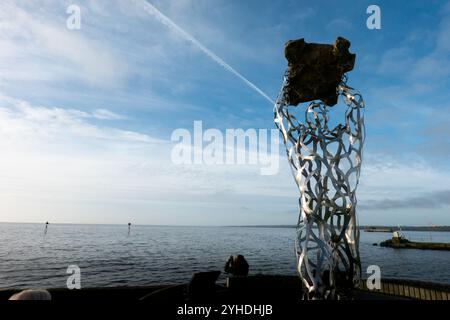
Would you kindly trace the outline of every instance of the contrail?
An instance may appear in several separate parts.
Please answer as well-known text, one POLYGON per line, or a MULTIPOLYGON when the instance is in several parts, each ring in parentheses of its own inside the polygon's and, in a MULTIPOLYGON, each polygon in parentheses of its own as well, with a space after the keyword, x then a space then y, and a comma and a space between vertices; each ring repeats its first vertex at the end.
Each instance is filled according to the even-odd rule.
POLYGON ((185 31, 179 26, 169 18, 162 13, 150 3, 144 0, 130 0, 137 5, 142 7, 145 11, 156 18, 160 22, 170 29, 174 31, 179 35, 196 46, 214 61, 220 65, 224 68, 232 73, 246 83, 247 85, 273 104, 274 102, 271 98, 260 89, 257 86, 247 79, 236 70, 228 64, 222 59, 206 47, 200 42, 191 35, 185 31))

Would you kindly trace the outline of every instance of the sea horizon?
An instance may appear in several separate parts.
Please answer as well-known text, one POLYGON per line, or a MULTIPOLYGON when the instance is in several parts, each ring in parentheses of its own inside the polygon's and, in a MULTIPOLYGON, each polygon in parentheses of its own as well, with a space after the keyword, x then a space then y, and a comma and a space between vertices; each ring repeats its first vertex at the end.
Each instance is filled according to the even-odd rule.
MULTIPOLYGON (((223 271, 219 282, 224 282, 226 276, 223 272, 225 263, 231 255, 243 254, 250 266, 250 275, 264 274, 271 275, 296 275, 296 257, 294 247, 296 232, 294 228, 280 228, 181 226, 155 226, 141 225, 129 230, 125 225, 61 224, 50 225, 46 231, 44 224, 22 223, 0 223, 0 240, 4 245, 0 247, 1 268, 0 277, 0 288, 4 289, 37 287, 52 288, 65 286, 68 266, 75 265, 80 268, 82 287, 112 287, 122 285, 135 286, 174 283, 188 283, 194 273, 214 270, 223 271)), ((391 237, 390 233, 374 232, 361 232, 360 247, 363 277, 367 277, 367 267, 375 264, 381 268, 381 277, 450 284, 450 271, 448 267, 450 252, 442 251, 409 249, 403 250, 373 246, 391 237)), ((413 241, 450 242, 450 232, 430 232, 404 231, 405 236, 413 241)))
MULTIPOLYGON (((173 224, 157 224, 135 223, 131 223, 131 226, 139 226, 162 227, 237 227, 260 228, 296 228, 296 225, 274 224, 258 224, 252 225, 248 224, 240 225, 199 225, 191 224, 193 225, 173 224)), ((387 229, 403 229, 414 228, 410 231, 433 231, 437 232, 442 231, 450 231, 450 225, 435 225, 431 226, 423 225, 383 225, 376 224, 372 225, 359 225, 358 228, 363 230, 368 228, 387 229)), ((119 223, 94 223, 72 222, 52 222, 48 221, 38 222, 3 221, 0 221, 0 224, 31 224, 44 225, 48 222, 51 225, 76 225, 109 226, 128 226, 129 222, 119 223)))

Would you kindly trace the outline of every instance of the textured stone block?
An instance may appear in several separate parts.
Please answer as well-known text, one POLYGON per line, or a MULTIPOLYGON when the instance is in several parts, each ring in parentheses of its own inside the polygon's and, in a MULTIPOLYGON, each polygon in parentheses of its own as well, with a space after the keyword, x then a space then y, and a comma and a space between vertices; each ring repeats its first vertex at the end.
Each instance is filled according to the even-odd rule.
POLYGON ((342 37, 338 37, 333 45, 312 43, 307 43, 302 39, 288 41, 285 46, 285 56, 288 61, 288 78, 289 84, 287 88, 288 102, 291 105, 297 105, 300 103, 319 99, 329 106, 336 105, 338 96, 336 89, 340 82, 343 74, 353 69, 356 55, 349 53, 350 42, 342 37))

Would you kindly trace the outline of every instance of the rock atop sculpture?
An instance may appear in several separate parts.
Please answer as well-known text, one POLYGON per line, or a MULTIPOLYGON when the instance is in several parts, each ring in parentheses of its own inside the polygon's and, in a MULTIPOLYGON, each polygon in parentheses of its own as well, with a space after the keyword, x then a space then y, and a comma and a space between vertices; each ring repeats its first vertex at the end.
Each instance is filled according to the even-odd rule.
POLYGON ((288 61, 288 78, 287 97, 289 105, 297 105, 300 103, 320 99, 328 106, 332 106, 336 104, 338 98, 337 87, 341 81, 343 74, 353 69, 356 55, 349 52, 350 42, 342 37, 338 37, 333 45, 312 43, 307 43, 303 39, 288 41, 285 45, 285 56, 288 61))

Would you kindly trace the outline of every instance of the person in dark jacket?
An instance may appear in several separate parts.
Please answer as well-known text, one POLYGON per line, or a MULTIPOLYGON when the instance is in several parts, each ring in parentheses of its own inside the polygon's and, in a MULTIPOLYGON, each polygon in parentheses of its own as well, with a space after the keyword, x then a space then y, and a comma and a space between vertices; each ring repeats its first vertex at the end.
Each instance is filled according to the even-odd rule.
POLYGON ((226 263, 224 270, 226 273, 230 273, 235 276, 247 276, 249 271, 249 265, 243 255, 239 255, 235 256, 230 256, 230 257, 226 263))

